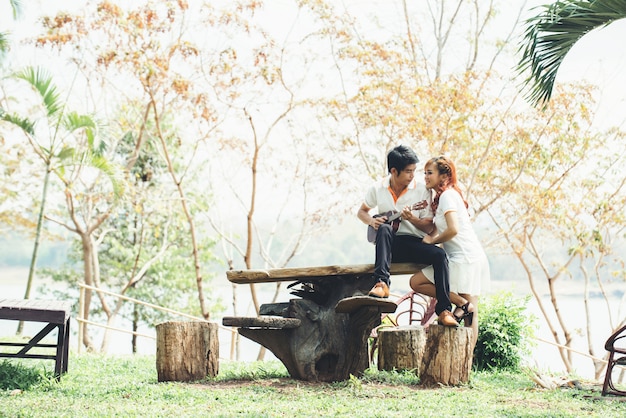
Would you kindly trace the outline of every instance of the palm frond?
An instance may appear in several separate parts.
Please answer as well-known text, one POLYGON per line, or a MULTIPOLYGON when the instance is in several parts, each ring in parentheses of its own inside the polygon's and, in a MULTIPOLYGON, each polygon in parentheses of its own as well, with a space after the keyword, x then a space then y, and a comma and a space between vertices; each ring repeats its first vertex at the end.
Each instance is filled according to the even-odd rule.
POLYGON ((123 194, 125 183, 123 174, 123 170, 117 165, 111 162, 101 155, 97 155, 93 154, 91 161, 91 165, 96 168, 105 174, 111 183, 115 196, 119 197, 123 194))
POLYGON ((30 120, 26 118, 23 118, 17 115, 13 114, 8 114, 1 111, 0 108, 0 120, 3 120, 16 126, 23 130, 27 135, 34 136, 35 134, 35 123, 30 120))
POLYGON ((97 142, 98 136, 101 136, 101 127, 92 116, 70 112, 65 115, 63 122, 63 126, 67 132, 72 133, 84 128, 84 131, 88 148, 98 155, 103 155, 107 149, 107 143, 101 140, 97 142))
POLYGON ((55 155, 61 163, 55 169, 60 175, 64 176, 67 168, 72 166, 79 167, 89 167, 100 171, 110 180, 115 196, 121 196, 125 187, 124 173, 123 168, 116 164, 111 162, 104 156, 96 151, 89 149, 80 153, 75 148, 65 146, 55 155))
POLYGON ((52 78, 48 72, 44 69, 39 67, 28 67, 15 74, 15 77, 23 80, 27 82, 40 94, 48 116, 51 117, 57 117, 62 110, 62 106, 56 86, 52 83, 52 78))
POLYGON ((93 150, 93 145, 95 138, 95 133, 97 126, 94 120, 90 116, 78 114, 77 112, 68 112, 65 116, 62 122, 64 128, 68 133, 73 133, 84 128, 89 148, 93 150))
POLYGON ((9 43, 8 34, 3 32, 0 32, 0 54, 3 54, 9 51, 9 43))
POLYGON ((89 129, 96 129, 96 123, 90 116, 86 115, 79 114, 76 112, 68 112, 64 119, 63 126, 68 132, 73 132, 80 129, 84 128, 89 129))
POLYGON ((71 147, 63 146, 61 150, 57 153, 56 157, 61 161, 73 159, 76 154, 76 152, 75 148, 71 147))
POLYGON ((12 10, 14 19, 18 19, 22 14, 23 7, 22 6, 22 0, 9 0, 12 10))
POLYGON ((539 7, 542 11, 537 15, 526 20, 522 44, 518 51, 522 55, 517 67, 518 75, 527 74, 522 86, 528 89, 527 98, 534 106, 547 103, 551 97, 558 70, 565 57, 580 38, 594 29, 604 27, 617 20, 626 18, 626 2, 622 0, 560 0, 551 4, 539 7))
POLYGON ((122 195, 124 190, 125 184, 123 172, 121 167, 111 162, 105 157, 89 150, 75 156, 77 157, 76 164, 85 167, 91 167, 100 171, 108 178, 112 185, 114 194, 118 197, 122 195))

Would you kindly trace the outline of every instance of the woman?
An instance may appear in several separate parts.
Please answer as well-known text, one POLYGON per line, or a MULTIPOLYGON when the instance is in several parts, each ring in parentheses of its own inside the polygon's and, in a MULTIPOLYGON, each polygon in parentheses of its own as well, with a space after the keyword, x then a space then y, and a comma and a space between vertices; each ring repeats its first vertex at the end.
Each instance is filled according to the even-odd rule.
MULTIPOLYGON (((478 332, 478 324, 477 313, 478 297, 488 284, 490 275, 488 260, 472 227, 467 208, 468 206, 457 183, 456 169, 454 163, 446 157, 437 157, 426 162, 424 174, 426 187, 435 192, 433 203, 435 229, 432 233, 424 237, 423 242, 427 244, 442 244, 449 260, 450 282, 450 300, 456 307, 453 313, 459 323, 464 320, 464 326, 473 328, 474 345, 476 343, 478 332)), ((410 287, 417 292, 434 298, 435 292, 432 267, 430 266, 411 276, 410 287)))

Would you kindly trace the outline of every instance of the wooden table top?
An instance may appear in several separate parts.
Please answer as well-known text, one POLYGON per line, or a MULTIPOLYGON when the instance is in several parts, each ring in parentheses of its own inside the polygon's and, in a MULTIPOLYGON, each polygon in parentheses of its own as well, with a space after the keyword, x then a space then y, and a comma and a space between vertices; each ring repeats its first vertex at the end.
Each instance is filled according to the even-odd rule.
MULTIPOLYGON (((373 274, 374 270, 374 264, 361 264, 359 265, 337 265, 310 267, 302 267, 284 268, 261 270, 230 270, 226 272, 227 277, 230 282, 240 284, 294 281, 302 280, 308 278, 314 278, 344 276, 357 276, 367 274, 373 274)), ((392 263, 390 270, 391 275, 408 274, 413 274, 425 267, 424 265, 409 263, 392 263)))
POLYGON ((64 324, 70 316, 72 303, 65 301, 27 299, 0 299, 0 319, 28 321, 43 322, 58 324, 64 324))

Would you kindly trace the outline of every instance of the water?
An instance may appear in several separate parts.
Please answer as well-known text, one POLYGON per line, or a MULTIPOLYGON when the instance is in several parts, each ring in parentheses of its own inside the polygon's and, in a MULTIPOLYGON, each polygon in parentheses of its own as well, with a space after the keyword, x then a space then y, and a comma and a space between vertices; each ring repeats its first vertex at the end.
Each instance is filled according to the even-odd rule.
MULTIPOLYGON (((559 296, 559 305, 564 319, 573 334, 572 348, 580 352, 589 354, 586 336, 586 324, 580 289, 573 286, 568 286, 569 293, 559 296)), ((590 299, 590 309, 593 319, 590 331, 592 335, 594 355, 601 358, 605 357, 604 343, 611 333, 606 306, 602 298, 594 297, 590 299)), ((531 356, 528 360, 528 364, 541 370, 565 374, 565 369, 557 348, 552 345, 537 340, 531 356)), ((23 298, 24 284, 28 269, 20 269, 4 269, 0 270, 2 297, 19 299, 23 298)), ((121 355, 131 354, 131 335, 111 330, 108 354, 121 355)), ((553 342, 553 337, 533 297, 528 304, 528 312, 538 317, 536 335, 540 339, 553 342)), ((255 316, 248 286, 242 285, 237 287, 238 316, 255 316)), ((231 344, 233 333, 231 327, 221 327, 221 319, 213 319, 219 324, 220 356, 221 360, 231 360, 231 344)), ((574 373, 582 378, 593 379, 594 373, 592 360, 581 354, 573 353, 574 373)), ((255 361, 261 346, 241 336, 239 355, 232 353, 234 359, 242 361, 255 361)), ((138 337, 138 354, 154 355, 156 351, 156 331, 147 327, 143 327, 138 331, 154 338, 138 337)), ((510 291, 519 296, 530 294, 528 284, 523 282, 492 282, 492 291, 505 290, 510 291)), ((270 303, 275 288, 274 284, 257 285, 259 303, 270 303)), ((14 335, 17 328, 17 321, 0 320, 0 337, 14 335)), ((225 302, 232 299, 232 285, 224 279, 215 288, 225 302)), ((73 320, 71 324, 71 349, 74 353, 78 350, 77 331, 77 321, 73 320)), ((395 278, 392 293, 401 294, 407 291, 406 280, 395 278)), ((33 335, 42 329, 42 325, 37 323, 25 323, 24 335, 33 335)), ((99 347, 103 331, 95 326, 90 326, 90 335, 99 347)), ((614 310, 614 321, 618 316, 616 311, 621 293, 609 290, 612 296, 611 303, 614 310)), ((292 298, 283 284, 278 301, 286 301, 292 298)), ((113 326, 130 330, 130 324, 119 321, 113 326)), ((276 359, 272 353, 267 350, 264 360, 276 359)), ((546 308, 552 308, 546 294, 543 298, 546 308)), ((230 306, 224 316, 234 315, 230 306)), ((179 317, 171 320, 184 320, 179 317)), ((38 298, 35 293, 31 298, 38 298)))

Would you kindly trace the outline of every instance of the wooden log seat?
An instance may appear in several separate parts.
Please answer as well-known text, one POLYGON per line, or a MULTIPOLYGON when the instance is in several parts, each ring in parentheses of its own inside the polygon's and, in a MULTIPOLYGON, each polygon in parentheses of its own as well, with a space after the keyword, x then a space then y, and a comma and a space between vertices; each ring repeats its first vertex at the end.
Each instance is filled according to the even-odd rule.
POLYGON ((72 303, 64 301, 39 300, 27 299, 0 299, 0 320, 13 320, 29 322, 38 322, 46 324, 43 329, 26 343, 0 342, 0 347, 14 347, 21 348, 17 353, 0 352, 0 358, 24 358, 51 359, 55 360, 54 376, 58 380, 68 369, 68 362, 70 327, 71 308, 72 303), (29 353, 32 348, 43 348, 55 348, 55 355, 29 353), (41 343, 40 341, 56 329, 57 331, 56 343, 52 344, 41 343))
POLYGON ((267 316, 265 317, 223 317, 223 326, 231 326, 245 328, 278 329, 285 329, 296 328, 300 326, 302 320, 295 318, 288 318, 267 316))
POLYGON ((426 329, 420 325, 409 325, 405 326, 380 328, 378 331, 377 341, 378 347, 378 369, 390 371, 397 370, 413 370, 418 376, 420 369, 422 360, 426 344, 426 329))
POLYGON ((602 395, 611 395, 626 396, 626 385, 623 381, 626 374, 626 325, 624 325, 610 336, 605 343, 605 348, 609 353, 609 358, 607 364, 603 386, 602 395), (621 381, 621 385, 617 384, 621 381))
POLYGON ((156 329, 157 338, 156 361, 157 374, 159 382, 170 381, 176 381, 185 382, 202 380, 208 376, 215 377, 219 370, 219 353, 218 324, 200 321, 171 321, 157 324, 156 329))
POLYGON ((427 387, 440 385, 453 386, 469 382, 473 358, 473 330, 468 327, 447 327, 432 323, 428 328, 428 333, 420 370, 420 384, 427 387))

